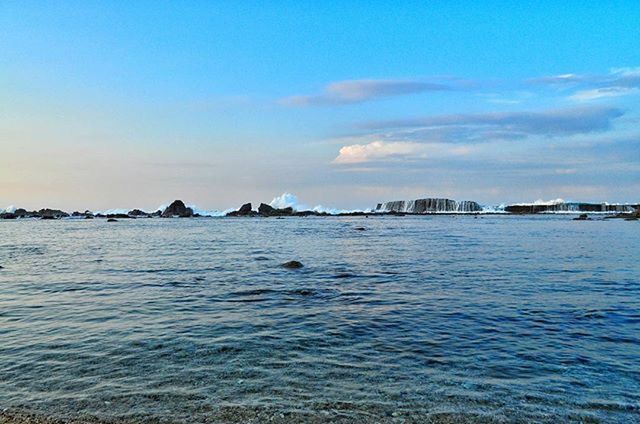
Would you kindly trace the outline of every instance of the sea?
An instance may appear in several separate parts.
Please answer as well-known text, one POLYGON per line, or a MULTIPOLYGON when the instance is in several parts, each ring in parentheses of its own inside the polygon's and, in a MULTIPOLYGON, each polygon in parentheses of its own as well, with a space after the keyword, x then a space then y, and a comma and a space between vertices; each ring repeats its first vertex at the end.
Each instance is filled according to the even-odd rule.
POLYGON ((126 423, 299 422, 367 422, 640 423, 640 223, 597 217, 590 221, 574 221, 569 215, 515 216, 504 215, 461 215, 251 218, 76 220, 0 220, 0 418, 26 414, 44 421, 126 423), (281 265, 295 259, 304 267, 292 270, 281 265))

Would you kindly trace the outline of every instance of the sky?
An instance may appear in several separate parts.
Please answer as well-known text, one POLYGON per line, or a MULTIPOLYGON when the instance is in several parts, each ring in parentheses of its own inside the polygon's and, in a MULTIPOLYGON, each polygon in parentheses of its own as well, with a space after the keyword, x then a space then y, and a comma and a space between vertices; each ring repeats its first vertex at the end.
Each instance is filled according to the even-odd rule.
POLYGON ((444 197, 495 204, 564 198, 579 201, 639 202, 640 190, 640 1, 499 2, 293 1, 135 1, 6 1, 0 2, 0 208, 10 204, 31 209, 45 206, 73 210, 139 207, 151 210, 178 198, 207 209, 228 209, 246 202, 267 202, 284 192, 293 193, 306 204, 338 208, 369 208, 382 201, 428 197, 444 197))

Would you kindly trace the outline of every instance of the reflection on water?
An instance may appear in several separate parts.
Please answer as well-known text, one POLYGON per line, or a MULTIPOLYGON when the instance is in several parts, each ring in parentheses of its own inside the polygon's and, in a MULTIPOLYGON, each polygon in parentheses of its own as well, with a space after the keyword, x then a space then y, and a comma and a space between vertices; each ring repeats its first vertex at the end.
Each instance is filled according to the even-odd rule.
POLYGON ((566 217, 432 217, 134 220, 108 224, 104 221, 0 221, 0 321, 0 407, 20 408, 48 415, 198 422, 210 420, 245 421, 258 417, 298 420, 405 420, 417 422, 440 416, 515 421, 640 421, 640 224, 621 221, 575 222, 566 217), (304 263, 304 269, 288 270, 278 265, 293 258, 304 263))

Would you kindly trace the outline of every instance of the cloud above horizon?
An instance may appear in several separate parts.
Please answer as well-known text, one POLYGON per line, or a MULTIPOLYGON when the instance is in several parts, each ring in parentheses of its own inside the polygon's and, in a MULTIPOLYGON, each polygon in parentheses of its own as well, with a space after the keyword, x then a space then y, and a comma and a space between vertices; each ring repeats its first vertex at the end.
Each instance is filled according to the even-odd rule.
POLYGON ((567 74, 529 79, 527 82, 531 85, 536 86, 548 86, 562 89, 568 86, 576 90, 569 97, 569 99, 579 101, 588 101, 608 97, 615 97, 640 93, 640 67, 612 68, 609 73, 598 75, 589 75, 567 74))
POLYGON ((611 128, 611 124, 614 119, 621 117, 624 113, 621 109, 612 107, 581 107, 536 111, 498 112, 471 114, 440 115, 421 118, 381 121, 366 123, 360 127, 366 130, 382 131, 385 138, 393 139, 398 138, 416 141, 451 143, 476 143, 500 139, 514 140, 536 135, 548 137, 563 136, 605 131, 611 128))
POLYGON ((454 90, 454 86, 438 82, 431 82, 418 80, 378 79, 364 79, 362 80, 350 80, 338 81, 328 84, 325 88, 323 93, 315 95, 295 95, 280 100, 282 104, 295 107, 318 106, 336 105, 360 103, 377 99, 427 92, 447 91, 454 90))
MULTIPOLYGON (((463 91, 487 86, 499 91, 510 92, 514 89, 514 83, 520 86, 524 85, 531 88, 553 88, 563 92, 572 91, 566 95, 568 99, 581 102, 607 97, 615 97, 633 94, 640 94, 640 67, 624 67, 622 68, 613 68, 606 74, 594 74, 590 75, 570 73, 530 78, 520 81, 497 80, 493 81, 475 81, 454 77, 432 77, 424 79, 360 79, 335 81, 326 85, 322 93, 293 95, 279 100, 280 104, 292 107, 337 106, 362 103, 387 98, 433 92, 446 92, 463 91)), ((488 102, 519 103, 513 100, 496 99, 495 94, 487 97, 488 102)))
POLYGON ((555 138, 606 132, 612 128, 612 121, 622 116, 624 112, 618 108, 606 107, 583 107, 536 111, 445 115, 441 115, 410 119, 372 122, 361 125, 363 132, 347 139, 350 143, 343 146, 332 163, 340 165, 349 165, 373 162, 423 159, 435 157, 448 157, 466 155, 472 150, 473 146, 498 142, 522 142, 532 138, 551 139, 555 138))

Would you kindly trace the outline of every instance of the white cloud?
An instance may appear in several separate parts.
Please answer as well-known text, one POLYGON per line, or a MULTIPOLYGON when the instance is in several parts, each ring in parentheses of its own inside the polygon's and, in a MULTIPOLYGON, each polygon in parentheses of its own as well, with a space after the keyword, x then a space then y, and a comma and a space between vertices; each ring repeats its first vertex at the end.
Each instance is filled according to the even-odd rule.
POLYGON ((582 101, 588 101, 597 99, 601 98, 612 97, 617 97, 635 93, 640 92, 637 88, 629 87, 608 87, 604 88, 601 88, 586 90, 579 91, 569 97, 573 100, 582 101))
POLYGON ((380 141, 375 141, 367 144, 357 144, 345 146, 341 148, 338 155, 333 162, 337 164, 352 164, 361 163, 394 157, 412 155, 418 155, 424 151, 424 146, 419 143, 409 142, 393 142, 387 143, 380 141))
POLYGON ((454 89, 451 86, 437 82, 431 82, 416 80, 386 80, 367 79, 363 80, 349 80, 332 82, 325 87, 324 93, 316 95, 298 95, 285 98, 280 101, 283 104, 290 106, 302 107, 307 106, 319 106, 349 104, 358 103, 381 98, 398 96, 431 91, 448 91, 454 89))
POLYGON ((365 144, 356 144, 343 146, 340 150, 338 155, 332 163, 345 165, 358 164, 369 162, 396 160, 408 160, 441 158, 445 157, 464 156, 470 154, 473 150, 472 146, 462 145, 452 146, 441 143, 428 143, 406 142, 402 141, 394 142, 375 141, 365 144))

